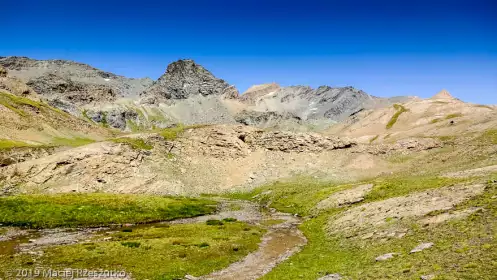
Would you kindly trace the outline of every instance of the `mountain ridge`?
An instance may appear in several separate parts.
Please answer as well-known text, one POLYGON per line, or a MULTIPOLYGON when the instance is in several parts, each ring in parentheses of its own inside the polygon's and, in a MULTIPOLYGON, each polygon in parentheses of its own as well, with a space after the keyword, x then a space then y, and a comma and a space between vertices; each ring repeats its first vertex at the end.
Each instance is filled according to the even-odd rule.
POLYGON ((412 97, 381 98, 373 96, 360 89, 351 86, 343 87, 333 87, 325 85, 314 88, 304 85, 282 87, 275 83, 255 85, 242 94, 232 85, 217 77, 204 67, 191 59, 180 59, 169 64, 164 73, 155 81, 148 78, 129 78, 104 71, 87 64, 66 60, 38 60, 25 57, 10 56, 12 57, 0 57, 0 65, 9 70, 9 75, 17 78, 24 82, 50 104, 73 115, 86 118, 92 121, 126 131, 135 131, 157 127, 165 127, 180 123, 191 124, 218 123, 234 123, 249 124, 266 128, 283 126, 289 129, 305 130, 309 127, 326 127, 337 122, 341 122, 360 111, 391 106, 395 103, 408 102, 412 97))

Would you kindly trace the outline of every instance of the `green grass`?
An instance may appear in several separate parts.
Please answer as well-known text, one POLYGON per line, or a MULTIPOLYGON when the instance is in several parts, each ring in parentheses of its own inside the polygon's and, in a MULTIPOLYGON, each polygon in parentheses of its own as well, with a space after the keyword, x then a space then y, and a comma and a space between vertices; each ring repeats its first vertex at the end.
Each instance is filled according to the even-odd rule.
POLYGON ((453 113, 448 115, 443 118, 436 118, 434 119, 429 123, 434 124, 440 122, 444 120, 450 120, 448 119, 458 118, 464 116, 460 113, 453 113))
POLYGON ((258 227, 239 222, 234 222, 219 226, 210 226, 203 224, 195 224, 173 225, 169 226, 157 225, 135 228, 132 232, 102 233, 102 237, 95 238, 89 242, 81 244, 56 246, 43 248, 44 254, 34 260, 32 255, 26 254, 19 254, 14 256, 0 255, 0 271, 15 268, 30 268, 34 266, 47 266, 53 268, 105 269, 124 270, 132 275, 134 279, 182 279, 187 274, 199 276, 227 267, 231 263, 238 261, 251 252, 257 249, 264 230, 258 227), (102 241, 103 237, 112 237, 110 241, 102 241), (28 266, 27 263, 35 263, 28 266))
POLYGON ((371 181, 374 185, 373 189, 365 197, 365 202, 370 201, 383 200, 388 198, 401 196, 420 191, 448 186, 466 182, 472 179, 468 178, 459 179, 439 177, 433 175, 417 176, 409 176, 396 175, 371 181))
POLYGON ((497 129, 490 129, 492 130, 487 130, 477 139, 480 141, 485 143, 496 144, 497 144, 497 129))
POLYGON ((161 129, 157 132, 163 136, 165 140, 173 141, 174 140, 178 138, 178 136, 182 134, 185 130, 189 129, 193 129, 205 127, 210 125, 197 124, 199 125, 191 125, 187 126, 180 124, 177 125, 177 126, 169 128, 161 129))
POLYGON ((151 107, 153 108, 149 108, 150 113, 148 115, 148 120, 152 122, 160 122, 164 123, 168 121, 163 112, 158 108, 157 108, 151 107))
POLYGON ((23 147, 30 147, 35 146, 24 142, 12 140, 6 139, 0 139, 0 150, 3 149, 7 149, 23 147))
POLYGON ((4 92, 0 92, 0 104, 16 113, 22 117, 27 117, 30 115, 22 108, 28 107, 34 108, 38 110, 48 112, 46 111, 51 111, 67 117, 69 115, 65 112, 57 108, 52 107, 47 104, 43 102, 39 102, 31 99, 19 96, 4 92))
POLYGON ((0 92, 0 104, 11 110, 21 116, 25 117, 29 115, 22 109, 22 107, 27 106, 35 108, 40 109, 45 106, 48 107, 48 105, 26 98, 15 95, 8 93, 0 92))
POLYGON ((464 115, 461 113, 452 113, 454 114, 450 114, 445 117, 446 120, 456 118, 462 117, 464 115))
POLYGON ((127 120, 126 121, 127 125, 131 130, 133 132, 137 132, 144 131, 145 129, 145 128, 137 124, 133 121, 129 119, 127 120))
POLYGON ((78 137, 72 138, 56 137, 52 138, 49 144, 30 144, 25 142, 13 140, 4 139, 0 139, 0 150, 3 149, 21 148, 25 147, 34 148, 46 148, 63 146, 76 147, 85 145, 90 144, 95 142, 95 140, 87 138, 82 138, 78 137))
POLYGON ((94 122, 87 114, 88 110, 87 109, 83 109, 85 110, 82 110, 82 114, 85 120, 86 119, 88 121, 92 123, 94 123, 94 122))
POLYGON ((280 265, 261 279, 316 279, 330 273, 338 273, 351 279, 419 279, 423 275, 435 274, 438 279, 454 280, 459 279, 493 279, 497 272, 497 205, 492 197, 497 196, 497 187, 494 183, 488 187, 485 194, 460 205, 460 209, 477 206, 487 210, 478 212, 465 219, 452 221, 431 227, 412 227, 410 233, 401 239, 390 239, 384 242, 355 239, 347 239, 337 236, 328 236, 324 229, 324 225, 331 219, 347 209, 332 211, 306 221, 300 227, 308 239, 308 244, 302 251, 280 265), (409 251, 422 242, 431 242, 436 243, 434 247, 425 251, 410 255, 409 251), (393 252, 402 254, 384 262, 375 262, 375 257, 393 252))
POLYGON ((102 112, 103 115, 102 120, 100 124, 105 128, 109 128, 109 125, 107 119, 107 112, 102 112))
POLYGON ((226 194, 226 196, 235 199, 256 200, 263 204, 271 202, 271 207, 278 209, 279 211, 288 212, 304 216, 309 214, 314 206, 320 201, 326 198, 332 193, 342 188, 342 187, 332 182, 319 181, 313 178, 305 177, 297 177, 284 181, 280 181, 260 187, 248 193, 232 193, 226 194))
POLYGON ((153 146, 146 143, 143 139, 135 138, 121 137, 123 138, 114 138, 109 140, 116 143, 122 143, 130 145, 132 148, 137 149, 145 150, 149 150, 153 149, 153 146))
POLYGON ((50 146, 65 146, 76 147, 90 144, 96 142, 95 140, 87 138, 78 137, 72 138, 56 137, 51 140, 50 146))
POLYGON ((164 137, 165 140, 167 140, 171 141, 177 139, 177 138, 180 134, 184 132, 185 128, 186 127, 180 124, 174 127, 162 129, 159 132, 160 135, 164 137))
POLYGON ((206 225, 214 226, 223 225, 224 223, 222 221, 213 219, 214 220, 208 220, 206 221, 206 225))
POLYGON ((395 113, 389 121, 386 126, 387 129, 391 129, 394 126, 401 114, 408 111, 405 107, 399 104, 394 104, 393 106, 396 111, 395 113))
POLYGON ((194 199, 159 197, 139 195, 91 194, 60 194, 56 195, 23 195, 7 197, 0 197, 0 224, 33 228, 74 227, 81 226, 98 226, 110 224, 137 223, 144 223, 169 220, 177 218, 197 216, 215 211, 214 202, 204 199, 200 200, 194 199))
POLYGON ((370 143, 372 143, 376 141, 379 137, 379 135, 376 135, 376 136, 370 139, 369 142, 370 143))

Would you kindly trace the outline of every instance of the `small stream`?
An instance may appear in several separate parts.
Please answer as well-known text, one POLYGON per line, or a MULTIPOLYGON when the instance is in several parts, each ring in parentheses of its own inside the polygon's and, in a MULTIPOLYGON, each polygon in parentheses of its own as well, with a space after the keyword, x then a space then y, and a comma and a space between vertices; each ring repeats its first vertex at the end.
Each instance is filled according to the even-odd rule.
MULTIPOLYGON (((175 224, 202 223, 211 219, 235 218, 239 221, 264 226, 267 230, 257 250, 251 253, 240 261, 232 264, 226 268, 201 277, 188 276, 188 279, 230 279, 247 280, 257 279, 271 271, 277 265, 299 251, 308 242, 298 227, 301 221, 298 217, 288 214, 277 212, 273 209, 266 211, 261 211, 259 205, 245 201, 218 199, 219 204, 218 211, 214 214, 159 223, 175 224)), ((21 252, 35 255, 42 253, 41 248, 48 246, 71 244, 90 241, 94 236, 100 236, 104 242, 106 233, 117 230, 113 227, 103 227, 99 228, 90 228, 70 229, 66 228, 35 230, 28 230, 8 228, 6 232, 0 234, 0 255, 11 255, 21 252)), ((157 223, 141 225, 128 225, 132 228, 157 226, 157 223)))

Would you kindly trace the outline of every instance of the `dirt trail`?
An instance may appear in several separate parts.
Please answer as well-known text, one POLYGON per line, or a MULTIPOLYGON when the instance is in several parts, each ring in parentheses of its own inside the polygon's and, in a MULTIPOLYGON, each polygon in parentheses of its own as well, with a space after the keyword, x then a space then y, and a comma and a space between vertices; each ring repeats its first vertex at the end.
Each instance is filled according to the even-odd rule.
POLYGON ((250 254, 240 261, 232 264, 226 268, 201 277, 188 276, 186 279, 203 279, 201 280, 227 279, 248 280, 257 279, 269 272, 277 265, 299 251, 308 242, 297 226, 301 223, 300 218, 288 214, 277 212, 273 209, 263 213, 258 205, 250 202, 244 201, 219 199, 219 208, 216 214, 172 221, 171 224, 179 224, 200 222, 204 222, 211 219, 235 218, 240 221, 255 224, 266 224, 272 220, 275 224, 267 226, 267 232, 263 237, 258 250, 250 254))
MULTIPOLYGON (((232 202, 230 203, 238 203, 243 209, 235 211, 230 210, 226 211, 220 211, 219 214, 211 216, 210 218, 235 217, 242 221, 255 223, 259 224, 265 221, 280 221, 280 223, 274 225, 268 226, 267 231, 263 238, 258 250, 250 254, 240 261, 232 264, 228 267, 224 269, 195 279, 227 279, 248 280, 257 279, 271 271, 277 265, 299 251, 307 242, 306 238, 297 226, 301 223, 300 219, 289 214, 277 212, 272 209, 267 214, 262 215, 257 205, 246 202, 232 202), (252 215, 254 213, 258 214, 252 215)), ((198 220, 205 220, 207 217, 199 217, 198 220)))

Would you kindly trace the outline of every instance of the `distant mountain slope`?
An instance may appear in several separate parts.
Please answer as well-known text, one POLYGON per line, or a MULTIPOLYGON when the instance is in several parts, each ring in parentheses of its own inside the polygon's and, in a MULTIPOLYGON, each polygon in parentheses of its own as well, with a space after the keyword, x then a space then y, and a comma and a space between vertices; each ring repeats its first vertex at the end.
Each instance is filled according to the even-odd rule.
MULTIPOLYGON (((26 83, 31 90, 39 93, 47 103, 73 115, 86 118, 98 123, 127 131, 135 131, 167 126, 177 123, 193 124, 202 123, 236 123, 249 124, 267 128, 278 127, 293 130, 305 130, 313 126, 322 128, 343 120, 363 110, 391 106, 395 100, 374 97, 361 90, 350 87, 336 87, 322 86, 316 89, 306 86, 281 87, 274 83, 254 86, 241 95, 234 86, 215 76, 202 66, 189 59, 179 60, 169 64, 165 73, 155 82, 149 79, 130 79, 97 69, 85 64, 62 60, 36 60, 24 57, 0 57, 0 65, 8 69, 10 77, 15 77, 26 83)), ((409 98, 397 97, 394 102, 409 100, 409 98)))
POLYGON ((91 140, 102 139, 110 135, 109 131, 99 126, 75 117, 52 106, 41 100, 39 95, 31 88, 18 79, 4 75, 0 77, 0 141, 2 145, 7 147, 12 146, 35 145, 51 145, 63 139, 69 143, 73 140, 82 139, 87 139, 91 140))
POLYGON ((9 70, 10 75, 17 77, 34 89, 40 94, 50 98, 59 98, 80 105, 108 101, 113 101, 121 97, 131 97, 136 96, 146 88, 151 85, 153 81, 149 78, 139 79, 132 79, 106 72, 85 64, 64 60, 37 60, 24 57, 0 57, 0 65, 9 70))
POLYGON ((443 91, 428 99, 413 99, 407 102, 395 104, 387 107, 365 110, 349 118, 343 122, 329 129, 327 133, 334 135, 343 135, 353 137, 359 137, 363 142, 376 141, 394 141, 401 138, 412 137, 453 136, 481 131, 497 126, 497 107, 467 103, 461 101, 451 96, 447 91, 443 91))

